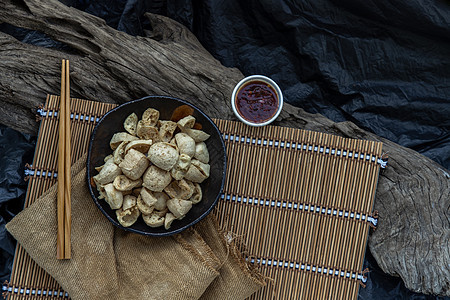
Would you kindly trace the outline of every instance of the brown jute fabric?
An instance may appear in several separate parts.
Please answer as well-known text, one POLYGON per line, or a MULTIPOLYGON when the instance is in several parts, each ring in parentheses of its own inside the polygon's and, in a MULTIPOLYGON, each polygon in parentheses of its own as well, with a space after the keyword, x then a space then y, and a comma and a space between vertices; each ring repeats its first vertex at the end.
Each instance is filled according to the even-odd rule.
POLYGON ((211 215, 193 228, 172 237, 149 237, 127 232, 113 226, 101 213, 93 202, 87 188, 85 167, 86 156, 83 156, 72 168, 72 260, 56 260, 56 186, 51 187, 46 193, 7 224, 7 229, 17 240, 29 254, 33 260, 50 274, 73 299, 236 299, 245 299, 264 285, 264 280, 256 270, 249 268, 236 249, 232 240, 227 240, 218 227, 215 218, 211 215))

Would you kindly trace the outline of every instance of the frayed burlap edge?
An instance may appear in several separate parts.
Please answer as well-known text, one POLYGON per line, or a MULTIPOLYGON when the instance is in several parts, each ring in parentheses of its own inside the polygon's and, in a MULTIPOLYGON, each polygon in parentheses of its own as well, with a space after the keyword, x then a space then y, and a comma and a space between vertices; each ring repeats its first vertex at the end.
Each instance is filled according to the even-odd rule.
POLYGON ((191 228, 189 228, 183 232, 175 235, 173 237, 181 246, 194 255, 201 261, 205 264, 205 266, 216 272, 219 274, 218 270, 220 269, 221 263, 217 256, 213 252, 212 250, 202 238, 198 232, 191 228))
POLYGON ((210 219, 215 229, 219 232, 222 242, 227 249, 232 258, 236 260, 243 271, 250 278, 256 283, 266 287, 268 281, 272 281, 272 278, 263 275, 257 266, 248 262, 245 257, 247 253, 247 248, 245 244, 242 239, 230 231, 221 228, 217 219, 215 215, 211 214, 210 219))

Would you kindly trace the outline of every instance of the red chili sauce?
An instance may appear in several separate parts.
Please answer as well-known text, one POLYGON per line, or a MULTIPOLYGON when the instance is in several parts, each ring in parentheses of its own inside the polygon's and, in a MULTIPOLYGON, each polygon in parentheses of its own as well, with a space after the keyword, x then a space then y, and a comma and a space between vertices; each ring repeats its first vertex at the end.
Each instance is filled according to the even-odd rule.
POLYGON ((274 89, 268 84, 262 81, 251 81, 246 83, 238 90, 235 102, 238 113, 245 119, 254 123, 262 123, 272 118, 278 110, 278 96, 274 89))

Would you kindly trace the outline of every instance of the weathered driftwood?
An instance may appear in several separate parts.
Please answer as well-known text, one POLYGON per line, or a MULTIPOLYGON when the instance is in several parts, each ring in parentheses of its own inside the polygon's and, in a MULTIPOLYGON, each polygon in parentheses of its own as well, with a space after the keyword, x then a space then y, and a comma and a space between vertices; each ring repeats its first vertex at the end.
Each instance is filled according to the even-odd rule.
MULTIPOLYGON (((2 123, 24 132, 37 133, 37 124, 34 120, 36 107, 43 103, 47 93, 58 93, 61 58, 68 58, 71 62, 71 96, 108 102, 121 103, 148 95, 172 95, 193 102, 212 117, 234 119, 228 99, 234 86, 243 76, 237 69, 225 68, 206 51, 189 31, 177 23, 164 17, 148 14, 153 29, 144 37, 133 37, 110 28, 100 19, 65 6, 56 0, 45 1, 33 0, 12 1, 4 0, 0 2, 0 21, 20 27, 42 31, 52 38, 69 46, 71 50, 65 52, 23 44, 4 33, 0 33, 0 110, 2 123)), ((361 129, 349 122, 335 123, 320 115, 313 115, 290 105, 286 105, 276 124, 286 126, 330 133, 348 137, 382 141, 390 157, 388 167, 380 177, 374 208, 379 211, 379 222, 377 230, 370 235, 369 244, 371 251, 381 268, 387 273, 401 276, 408 288, 417 292, 450 295, 450 238, 449 211, 450 177, 446 171, 434 162, 412 150, 400 146, 361 129)))

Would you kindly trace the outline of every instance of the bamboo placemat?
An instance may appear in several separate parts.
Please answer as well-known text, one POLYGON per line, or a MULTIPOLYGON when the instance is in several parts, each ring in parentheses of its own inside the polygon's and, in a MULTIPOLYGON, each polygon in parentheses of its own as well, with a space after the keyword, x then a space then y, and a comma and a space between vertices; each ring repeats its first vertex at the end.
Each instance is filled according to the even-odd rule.
MULTIPOLYGON (((223 134, 227 150, 228 160, 226 180, 223 193, 214 212, 223 228, 230 231, 240 240, 241 249, 249 261, 257 265, 265 276, 271 279, 269 285, 252 296, 251 299, 356 299, 359 287, 366 280, 362 268, 369 227, 376 223, 376 218, 371 214, 381 160, 382 143, 343 138, 316 132, 273 126, 259 128, 249 127, 241 123, 223 120, 214 120, 223 134)), ((25 206, 29 206, 56 182, 57 158, 57 137, 59 97, 49 95, 44 106, 38 110, 41 124, 33 162, 26 171, 29 180, 25 206)), ((6 299, 34 298, 39 299, 68 299, 69 295, 61 289, 57 282, 35 263, 19 244, 16 250, 10 281, 3 287, 6 299)), ((100 117, 116 105, 71 98, 71 130, 73 163, 87 151, 90 134, 100 117)))
POLYGON ((215 120, 224 137, 228 156, 227 176, 222 199, 218 204, 215 212, 222 227, 232 232, 243 241, 241 250, 247 254, 250 261, 258 265, 264 275, 272 279, 272 284, 253 295, 250 299, 357 299, 359 287, 366 279, 362 270, 369 228, 376 225, 377 218, 371 215, 380 166, 385 162, 381 159, 382 143, 344 138, 323 133, 273 126, 261 128, 250 127, 240 123, 221 120, 215 120))

